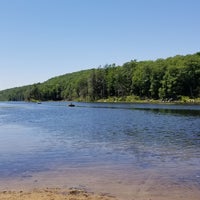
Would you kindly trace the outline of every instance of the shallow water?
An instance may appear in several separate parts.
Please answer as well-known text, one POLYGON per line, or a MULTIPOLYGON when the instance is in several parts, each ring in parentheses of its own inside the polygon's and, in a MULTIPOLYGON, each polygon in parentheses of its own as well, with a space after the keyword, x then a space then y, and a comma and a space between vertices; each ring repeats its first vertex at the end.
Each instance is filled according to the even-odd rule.
MULTIPOLYGON (((91 174, 90 183, 95 183, 95 175, 99 174, 99 186, 102 191, 105 184, 104 179, 107 179, 107 184, 119 182, 122 188, 122 181, 127 188, 130 183, 133 185, 150 178, 149 185, 156 184, 166 184, 189 188, 194 187, 200 190, 200 106, 196 105, 166 105, 144 104, 120 104, 98 103, 75 103, 76 107, 68 107, 66 102, 45 102, 41 104, 18 102, 0 102, 0 179, 2 180, 19 178, 23 179, 33 177, 43 173, 49 174, 54 174, 63 176, 67 173, 69 178, 74 170, 74 174, 83 170, 87 177, 91 174)), ((64 184, 60 176, 60 183, 64 184)), ((72 177, 69 181, 73 182, 72 177)), ((81 176, 79 173, 79 180, 81 176)))

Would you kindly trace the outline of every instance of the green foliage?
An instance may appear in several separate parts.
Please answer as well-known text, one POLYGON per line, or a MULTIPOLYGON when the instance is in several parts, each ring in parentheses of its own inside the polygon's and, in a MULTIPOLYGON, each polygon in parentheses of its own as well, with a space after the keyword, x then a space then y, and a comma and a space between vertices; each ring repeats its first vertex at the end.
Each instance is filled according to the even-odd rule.
POLYGON ((153 61, 143 61, 137 62, 135 59, 120 66, 114 64, 94 69, 86 70, 55 77, 44 82, 26 86, 0 91, 0 100, 19 101, 44 101, 51 100, 55 101, 64 100, 91 101, 127 101, 125 102, 138 101, 141 99, 152 99, 175 100, 179 99, 186 103, 192 99, 200 97, 200 52, 192 55, 181 56, 179 55, 165 59, 160 59, 153 61))

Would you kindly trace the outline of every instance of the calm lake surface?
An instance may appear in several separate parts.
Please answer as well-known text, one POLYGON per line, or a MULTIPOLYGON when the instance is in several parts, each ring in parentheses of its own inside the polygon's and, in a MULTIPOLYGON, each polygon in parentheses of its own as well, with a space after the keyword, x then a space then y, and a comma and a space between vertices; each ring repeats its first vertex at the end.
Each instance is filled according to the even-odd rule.
POLYGON ((5 179, 13 177, 30 177, 34 174, 54 170, 62 166, 72 169, 94 168, 98 166, 115 166, 119 173, 127 175, 127 179, 131 175, 143 172, 156 172, 158 176, 162 176, 167 180, 177 184, 194 185, 200 189, 200 105, 165 105, 143 104, 78 103, 75 103, 76 107, 68 107, 66 102, 45 102, 39 104, 20 102, 0 102, 0 179, 5 179))

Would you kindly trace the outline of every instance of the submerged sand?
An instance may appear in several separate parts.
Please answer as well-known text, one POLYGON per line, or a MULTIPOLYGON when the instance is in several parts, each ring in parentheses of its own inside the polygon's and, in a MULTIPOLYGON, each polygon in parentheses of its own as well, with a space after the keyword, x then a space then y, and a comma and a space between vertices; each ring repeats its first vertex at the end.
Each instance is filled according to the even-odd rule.
POLYGON ((197 179, 198 179, 197 173, 199 170, 193 172, 193 168, 190 170, 180 169, 168 169, 168 171, 160 169, 160 171, 151 169, 137 170, 139 169, 134 170, 127 167, 124 170, 115 166, 106 165, 102 166, 98 166, 77 168, 70 168, 63 166, 58 167, 54 170, 31 173, 29 171, 14 177, 6 178, 0 178, 0 200, 80 200, 147 200, 200 200, 200 186, 197 179), (196 178, 194 182, 187 182, 184 177, 196 178), (175 176, 175 172, 179 178, 183 175, 183 179, 178 181, 175 176))
POLYGON ((152 172, 150 173, 127 174, 124 172, 123 174, 115 173, 111 169, 102 173, 98 170, 94 170, 84 171, 79 169, 75 170, 68 170, 66 171, 54 172, 38 173, 32 176, 21 177, 12 179, 0 179, 0 200, 171 200, 199 200, 200 194, 200 189, 198 184, 187 184, 183 182, 181 183, 174 182, 167 179, 166 174, 163 174, 163 178, 152 172))

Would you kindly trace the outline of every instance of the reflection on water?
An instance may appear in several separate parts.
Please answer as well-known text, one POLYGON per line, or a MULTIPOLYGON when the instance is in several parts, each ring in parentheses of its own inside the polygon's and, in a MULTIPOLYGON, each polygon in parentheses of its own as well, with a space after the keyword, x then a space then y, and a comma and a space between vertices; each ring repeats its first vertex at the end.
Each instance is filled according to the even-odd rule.
POLYGON ((180 109, 170 109, 154 108, 135 108, 136 110, 140 110, 149 111, 160 114, 166 114, 175 115, 190 116, 195 116, 200 117, 200 110, 196 110, 180 109))
POLYGON ((68 107, 65 102, 35 104, 22 102, 20 103, 0 103, 0 177, 23 176, 35 172, 52 170, 60 166, 73 167, 77 168, 101 166, 116 166, 120 169, 133 174, 140 170, 153 170, 161 174, 161 172, 174 181, 200 184, 200 106, 168 105, 134 104, 76 103, 76 107, 72 108, 68 107))

